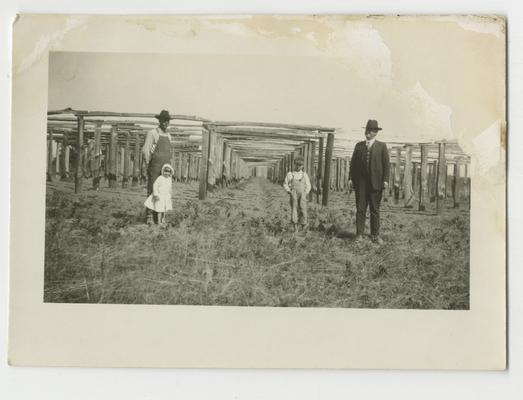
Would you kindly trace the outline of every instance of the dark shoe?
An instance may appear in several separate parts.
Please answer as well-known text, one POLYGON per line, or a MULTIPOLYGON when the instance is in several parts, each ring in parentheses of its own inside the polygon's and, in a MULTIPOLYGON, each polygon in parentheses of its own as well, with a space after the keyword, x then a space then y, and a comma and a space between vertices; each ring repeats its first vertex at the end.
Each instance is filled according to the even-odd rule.
POLYGON ((148 214, 147 216, 146 223, 148 225, 153 225, 154 223, 153 217, 152 214, 148 214))
POLYGON ((379 245, 383 245, 384 243, 383 239, 381 237, 377 236, 373 236, 373 242, 379 245))
POLYGON ((355 243, 360 243, 364 242, 364 238, 363 235, 359 234, 357 236, 356 234, 355 243))

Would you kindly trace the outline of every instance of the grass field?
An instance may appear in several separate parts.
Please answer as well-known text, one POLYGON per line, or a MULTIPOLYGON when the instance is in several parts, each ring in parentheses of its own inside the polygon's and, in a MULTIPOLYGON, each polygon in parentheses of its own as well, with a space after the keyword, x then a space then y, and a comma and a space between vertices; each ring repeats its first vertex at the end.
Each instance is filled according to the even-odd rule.
POLYGON ((289 232, 288 200, 282 188, 261 178, 253 178, 237 187, 214 191, 205 202, 197 201, 197 183, 175 183, 174 211, 168 215, 168 228, 150 227, 143 223, 143 189, 85 191, 78 195, 73 194, 71 183, 50 183, 47 190, 44 301, 49 302, 266 306, 442 309, 469 309, 469 210, 456 210, 447 205, 442 214, 420 213, 384 202, 382 209, 382 236, 386 243, 380 247, 369 241, 358 244, 354 242, 354 199, 345 193, 331 193, 330 205, 326 210, 310 202, 310 231, 306 234, 289 232))

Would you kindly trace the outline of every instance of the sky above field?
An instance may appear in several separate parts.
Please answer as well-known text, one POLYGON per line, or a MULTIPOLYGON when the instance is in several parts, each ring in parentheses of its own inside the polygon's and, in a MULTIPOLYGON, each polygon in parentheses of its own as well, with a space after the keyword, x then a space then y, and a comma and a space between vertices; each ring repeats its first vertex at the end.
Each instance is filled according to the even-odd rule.
MULTIPOLYGON (((144 49, 144 53, 97 53, 63 52, 51 53, 49 64, 49 110, 71 108, 86 110, 153 113, 167 108, 171 113, 197 115, 214 120, 233 120, 317 124, 341 129, 340 138, 360 139, 367 119, 377 119, 384 130, 380 135, 383 140, 423 141, 441 139, 457 139, 471 129, 481 132, 489 127, 503 109, 503 104, 497 100, 504 96, 504 37, 499 23, 462 20, 419 21, 390 19, 326 21, 305 18, 301 20, 278 19, 250 25, 251 21, 232 23, 222 20, 150 25, 147 19, 134 29, 138 41, 144 34, 155 40, 171 40, 164 45, 144 49)), ((117 38, 98 32, 98 39, 117 44, 117 38)))

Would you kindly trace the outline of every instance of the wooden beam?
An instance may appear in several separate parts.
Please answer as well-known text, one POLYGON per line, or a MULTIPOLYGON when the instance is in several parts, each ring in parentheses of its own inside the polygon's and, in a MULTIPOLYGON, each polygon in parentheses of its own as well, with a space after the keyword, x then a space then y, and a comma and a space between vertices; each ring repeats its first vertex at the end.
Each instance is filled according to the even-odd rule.
MULTIPOLYGON (((75 114, 80 115, 86 117, 121 117, 150 118, 154 118, 158 114, 152 113, 127 113, 115 112, 93 111, 76 111, 75 114)), ((205 122, 210 122, 206 119, 201 117, 191 115, 173 114, 171 116, 171 120, 187 120, 205 122)), ((52 115, 49 111, 47 115, 52 115)))
POLYGON ((310 131, 318 131, 329 132, 333 133, 335 130, 335 128, 331 128, 314 125, 299 125, 295 124, 275 123, 252 122, 238 121, 217 121, 212 124, 217 127, 230 126, 237 126, 260 127, 282 128, 303 130, 310 131))

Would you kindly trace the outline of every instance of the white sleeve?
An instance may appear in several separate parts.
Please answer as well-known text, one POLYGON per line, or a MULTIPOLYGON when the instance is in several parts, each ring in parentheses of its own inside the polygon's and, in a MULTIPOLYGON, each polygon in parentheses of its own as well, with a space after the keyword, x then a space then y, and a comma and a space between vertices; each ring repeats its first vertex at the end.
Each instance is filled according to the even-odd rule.
POLYGON ((291 192, 291 190, 289 186, 289 180, 290 182, 289 175, 290 175, 292 180, 292 173, 288 172, 286 176, 284 181, 283 186, 286 192, 291 192))

